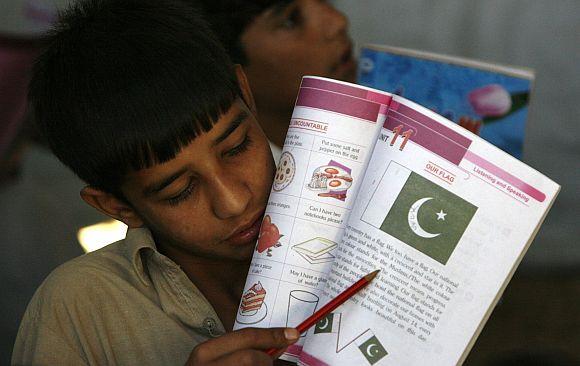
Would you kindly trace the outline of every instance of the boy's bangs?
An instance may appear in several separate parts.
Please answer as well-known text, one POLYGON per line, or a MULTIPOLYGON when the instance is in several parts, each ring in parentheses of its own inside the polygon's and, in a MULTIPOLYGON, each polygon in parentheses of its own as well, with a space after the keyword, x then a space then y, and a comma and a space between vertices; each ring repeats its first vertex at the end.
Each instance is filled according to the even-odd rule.
MULTIPOLYGON (((169 161, 174 158, 181 150, 192 142, 197 137, 211 130, 222 114, 227 112, 240 94, 239 88, 235 80, 231 80, 229 88, 211 88, 206 95, 191 95, 185 92, 181 105, 176 105, 176 100, 170 101, 167 96, 160 96, 159 105, 151 109, 147 108, 142 119, 143 128, 130 139, 120 144, 116 158, 118 166, 125 166, 129 170, 138 170, 169 161), (166 113, 160 114, 156 112, 161 110, 172 110, 172 113, 166 113), (173 117, 168 120, 168 116, 173 117)), ((223 85, 224 81, 220 80, 221 84, 214 82, 206 85, 223 85)))

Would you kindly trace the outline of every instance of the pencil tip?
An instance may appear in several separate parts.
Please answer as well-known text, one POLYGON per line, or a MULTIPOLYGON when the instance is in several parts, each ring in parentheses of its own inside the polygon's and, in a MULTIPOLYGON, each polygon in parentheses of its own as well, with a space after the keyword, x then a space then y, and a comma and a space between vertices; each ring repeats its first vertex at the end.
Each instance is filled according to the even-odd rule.
POLYGON ((380 269, 378 270, 376 270, 370 273, 365 276, 365 279, 370 282, 370 281, 374 279, 380 271, 380 269))

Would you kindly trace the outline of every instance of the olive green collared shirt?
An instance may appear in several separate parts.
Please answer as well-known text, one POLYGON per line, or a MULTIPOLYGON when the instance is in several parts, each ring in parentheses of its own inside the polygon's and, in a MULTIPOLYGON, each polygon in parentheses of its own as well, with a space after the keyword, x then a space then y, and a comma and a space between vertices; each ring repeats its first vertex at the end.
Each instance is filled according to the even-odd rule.
POLYGON ((157 251, 152 236, 146 228, 129 230, 125 239, 94 252, 79 257, 62 265, 52 272, 36 292, 29 305, 21 323, 12 358, 12 365, 183 365, 196 345, 210 338, 223 334, 225 330, 213 308, 204 296, 188 278, 178 265, 157 251))

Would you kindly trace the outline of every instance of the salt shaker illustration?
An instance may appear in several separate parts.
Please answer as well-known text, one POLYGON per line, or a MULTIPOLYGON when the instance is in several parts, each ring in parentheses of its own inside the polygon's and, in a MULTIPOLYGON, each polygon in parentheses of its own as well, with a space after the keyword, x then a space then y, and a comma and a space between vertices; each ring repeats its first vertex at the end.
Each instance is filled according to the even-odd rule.
POLYGON ((317 168, 313 171, 310 182, 308 183, 307 188, 313 191, 317 191, 319 197, 328 197, 337 199, 343 201, 346 199, 347 191, 352 185, 353 179, 351 175, 351 169, 333 160, 331 160, 328 164, 317 168))

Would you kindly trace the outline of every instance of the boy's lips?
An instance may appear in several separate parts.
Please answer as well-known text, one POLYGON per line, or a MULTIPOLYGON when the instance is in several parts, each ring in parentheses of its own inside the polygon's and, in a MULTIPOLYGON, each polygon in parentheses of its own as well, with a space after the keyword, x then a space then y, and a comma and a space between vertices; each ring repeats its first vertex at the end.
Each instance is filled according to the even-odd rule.
POLYGON ((259 235, 261 224, 264 214, 264 212, 262 212, 253 218, 251 222, 242 225, 237 228, 225 241, 230 245, 242 245, 253 244, 257 239, 259 235))

